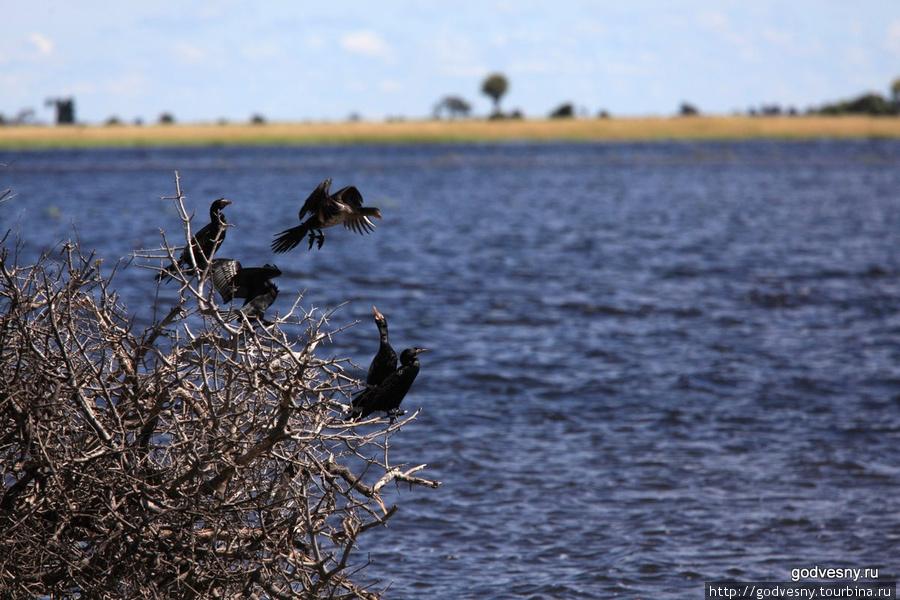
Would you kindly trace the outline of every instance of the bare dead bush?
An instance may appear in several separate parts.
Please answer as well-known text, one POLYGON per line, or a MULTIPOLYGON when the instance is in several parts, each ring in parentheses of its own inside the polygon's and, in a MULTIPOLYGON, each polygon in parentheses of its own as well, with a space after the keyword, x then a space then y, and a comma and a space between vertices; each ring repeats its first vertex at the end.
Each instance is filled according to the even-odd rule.
MULTIPOLYGON (((67 243, 30 266, 17 266, 8 248, 0 254, 0 538, 0 598, 378 598, 380 582, 364 581, 367 564, 357 547, 361 534, 394 516, 397 506, 386 507, 380 496, 385 484, 400 481, 437 488, 439 484, 413 475, 424 467, 388 463, 389 436, 415 420, 415 414, 390 425, 380 419, 348 424, 343 418, 346 399, 360 384, 345 374, 345 360, 316 358, 315 345, 334 334, 329 313, 302 312, 298 306, 266 327, 223 323, 202 277, 193 280, 178 271, 179 301, 154 325, 138 333, 112 287, 115 269, 105 276, 95 255, 84 255, 75 243, 67 243)), ((180 188, 175 200, 184 214, 180 188)))

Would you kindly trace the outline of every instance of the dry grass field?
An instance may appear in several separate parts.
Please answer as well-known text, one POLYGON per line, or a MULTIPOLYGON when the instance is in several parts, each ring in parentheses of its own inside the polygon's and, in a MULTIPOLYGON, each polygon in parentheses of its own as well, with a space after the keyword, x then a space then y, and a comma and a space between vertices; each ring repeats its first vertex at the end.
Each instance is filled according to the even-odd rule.
POLYGON ((0 128, 0 149, 88 147, 251 145, 267 145, 492 142, 501 141, 615 141, 854 138, 900 138, 900 118, 852 116, 835 117, 815 116, 780 117, 700 116, 694 117, 487 121, 477 120, 448 121, 348 122, 246 124, 201 124, 85 126, 9 126, 0 128))

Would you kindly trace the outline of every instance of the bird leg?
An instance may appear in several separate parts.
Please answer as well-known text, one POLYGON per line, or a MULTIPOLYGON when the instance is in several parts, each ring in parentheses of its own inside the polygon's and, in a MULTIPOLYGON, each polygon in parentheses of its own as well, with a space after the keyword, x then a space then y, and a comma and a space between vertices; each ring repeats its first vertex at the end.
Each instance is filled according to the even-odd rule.
POLYGON ((389 424, 393 424, 396 420, 398 418, 406 414, 407 411, 397 408, 391 410, 386 413, 389 418, 389 424))
POLYGON ((324 234, 321 230, 315 231, 310 230, 309 235, 309 250, 311 250, 314 242, 317 242, 317 248, 320 249, 322 248, 324 241, 324 234))

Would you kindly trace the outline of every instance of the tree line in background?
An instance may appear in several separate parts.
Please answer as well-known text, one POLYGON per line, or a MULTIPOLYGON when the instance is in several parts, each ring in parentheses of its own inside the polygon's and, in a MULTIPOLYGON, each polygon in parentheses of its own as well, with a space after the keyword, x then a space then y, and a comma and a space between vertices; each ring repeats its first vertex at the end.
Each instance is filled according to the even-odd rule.
MULTIPOLYGON (((749 108, 746 114, 753 116, 797 116, 801 114, 814 115, 848 115, 895 116, 900 115, 900 77, 891 82, 890 97, 885 97, 877 93, 871 92, 849 100, 825 104, 818 108, 809 108, 803 113, 794 107, 783 107, 775 103, 749 108)), ((493 103, 493 109, 489 116, 490 119, 513 118, 523 118, 522 113, 518 109, 505 114, 500 108, 500 101, 509 89, 509 83, 506 77, 499 73, 493 73, 483 80, 481 88, 482 93, 490 97, 493 103)), ((447 95, 434 106, 433 114, 434 118, 469 118, 473 107, 460 96, 447 95)), ((547 118, 572 118, 578 116, 589 116, 589 110, 577 110, 573 102, 564 102, 548 113, 547 118)), ((701 114, 700 108, 690 102, 682 102, 678 109, 679 116, 696 116, 701 114)), ((604 109, 597 113, 598 118, 608 118, 612 115, 604 109)))
MULTIPOLYGON (((746 114, 752 116, 847 115, 900 116, 900 77, 892 82, 888 97, 875 92, 866 93, 854 98, 808 108, 802 111, 792 106, 785 106, 775 103, 748 108, 746 114)), ((523 111, 516 109, 506 113, 502 110, 500 104, 510 87, 508 78, 501 73, 491 73, 483 80, 480 91, 492 100, 492 109, 488 116, 489 119, 524 119, 523 111)), ((450 120, 472 118, 472 104, 459 95, 447 95, 435 104, 432 111, 433 118, 450 120)), ((44 104, 55 107, 57 124, 72 124, 76 123, 74 98, 50 98, 44 104)), ((548 113, 547 117, 553 119, 561 118, 590 117, 590 110, 577 108, 573 102, 563 102, 548 113)), ((14 117, 8 118, 0 112, 0 125, 36 124, 36 114, 33 108, 21 109, 14 117)), ((692 102, 681 102, 676 113, 681 116, 695 116, 701 114, 700 108, 692 102)), ((177 120, 172 112, 164 111, 158 116, 157 124, 174 124, 177 120)), ((266 123, 266 118, 258 112, 250 116, 249 123, 259 125, 266 123)), ((105 122, 106 126, 120 125, 124 123, 118 116, 112 115, 105 122)), ((611 118, 610 111, 603 109, 596 113, 597 118, 611 118)), ((347 117, 351 121, 362 120, 356 112, 347 117)), ((137 118, 132 124, 143 125, 143 119, 137 118)), ((228 124, 226 119, 218 119, 219 124, 228 124)), ((402 118, 392 117, 387 120, 403 120, 402 118)))

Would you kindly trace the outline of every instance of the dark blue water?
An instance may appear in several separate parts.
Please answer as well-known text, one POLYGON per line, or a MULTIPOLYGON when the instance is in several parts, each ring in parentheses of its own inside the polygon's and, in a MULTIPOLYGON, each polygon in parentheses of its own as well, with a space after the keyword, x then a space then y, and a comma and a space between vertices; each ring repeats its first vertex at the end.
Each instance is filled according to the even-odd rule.
MULTIPOLYGON (((348 147, 0 153, 0 189, 12 188, 19 198, 0 206, 2 226, 18 228, 24 260, 59 239, 74 237, 109 260, 160 244, 159 228, 176 237, 180 226, 171 202, 174 169, 202 223, 212 199, 227 195, 233 228, 219 253, 254 265, 274 260, 267 248, 273 234, 296 223, 298 206, 319 181, 332 176, 335 187, 357 184, 369 205, 380 206, 385 218, 370 237, 329 229, 323 250, 279 256, 281 295, 273 308, 285 312, 301 290, 303 307, 335 307, 334 326, 361 321, 319 352, 348 356, 365 367, 377 345, 371 305, 388 315, 395 348, 414 344, 430 348, 405 408, 425 408, 417 421, 392 438, 392 460, 428 464, 427 475, 444 483, 440 490, 398 490, 399 511, 386 528, 364 536, 359 560, 372 559, 369 574, 393 582, 389 598, 700 598, 707 579, 788 581, 791 569, 816 566, 879 568, 882 580, 900 572, 900 142, 856 142, 348 147)), ((140 324, 152 319, 153 273, 132 265, 116 274, 117 287, 140 324)))

